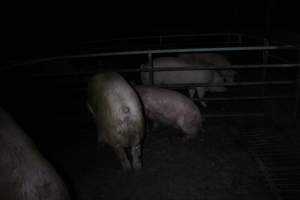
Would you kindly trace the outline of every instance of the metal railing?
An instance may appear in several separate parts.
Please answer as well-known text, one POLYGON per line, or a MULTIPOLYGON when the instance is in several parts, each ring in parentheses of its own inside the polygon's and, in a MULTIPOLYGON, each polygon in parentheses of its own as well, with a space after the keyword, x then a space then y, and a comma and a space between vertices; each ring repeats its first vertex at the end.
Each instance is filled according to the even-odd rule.
MULTIPOLYGON (((265 38, 254 37, 247 35, 230 33, 226 34, 204 34, 176 35, 145 37, 137 37, 127 38, 128 41, 136 41, 155 40, 158 48, 163 44, 168 44, 168 40, 179 40, 187 38, 209 37, 212 38, 220 37, 226 40, 226 42, 231 42, 237 46, 206 47, 202 48, 187 48, 165 49, 155 49, 105 52, 105 51, 95 53, 50 57, 30 60, 14 64, 0 68, 0 72, 3 72, 20 68, 25 68, 30 65, 62 60, 90 59, 95 58, 113 58, 116 56, 146 56, 150 67, 147 69, 142 69, 138 66, 129 67, 119 67, 111 70, 122 73, 133 72, 131 73, 149 72, 150 79, 153 85, 154 72, 165 71, 217 70, 223 70, 227 69, 236 70, 263 69, 262 79, 263 80, 214 84, 216 83, 193 83, 171 84, 160 84, 161 87, 174 88, 190 88, 197 87, 220 86, 237 86, 239 87, 277 85, 284 86, 293 86, 298 88, 299 80, 266 80, 266 69, 281 69, 299 68, 300 66, 299 62, 293 63, 289 62, 289 60, 272 54, 273 51, 298 51, 297 47, 287 44, 270 42, 265 38), (203 66, 175 67, 153 67, 153 58, 156 56, 163 56, 172 53, 191 53, 194 52, 200 53, 201 52, 233 52, 237 53, 244 52, 260 52, 262 56, 262 64, 247 64, 241 65, 219 66, 201 65, 203 66), (255 41, 255 46, 243 46, 243 40, 255 41), (269 59, 275 59, 281 63, 277 63, 269 64, 269 59)), ((264 87, 262 95, 246 96, 219 97, 194 99, 195 101, 202 100, 208 101, 251 100, 289 99, 294 98, 296 103, 295 110, 298 110, 299 93, 284 95, 266 95, 264 87)), ((76 72, 53 74, 37 73, 31 74, 34 77, 54 78, 72 76, 90 76, 96 72, 94 71, 87 71, 85 72, 76 72)), ((105 42, 118 42, 123 39, 113 39, 105 42)), ((101 40, 96 42, 89 42, 89 44, 101 44, 101 40)), ((103 71, 108 70, 99 68, 97 71, 103 71)), ((247 117, 247 113, 243 114, 247 117)))

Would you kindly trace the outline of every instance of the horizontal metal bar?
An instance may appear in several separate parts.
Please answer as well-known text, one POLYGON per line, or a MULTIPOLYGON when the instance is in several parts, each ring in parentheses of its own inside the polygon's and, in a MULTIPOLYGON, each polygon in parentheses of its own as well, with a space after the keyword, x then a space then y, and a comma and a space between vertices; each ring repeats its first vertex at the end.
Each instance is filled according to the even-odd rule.
MULTIPOLYGON (((231 66, 225 65, 220 65, 216 66, 210 65, 192 66, 180 67, 165 67, 161 66, 153 68, 153 71, 191 71, 204 70, 208 70, 223 69, 221 70, 228 69, 242 69, 261 68, 289 68, 300 67, 300 64, 298 63, 294 63, 292 64, 266 64, 246 65, 229 65, 231 66)), ((147 72, 151 71, 150 66, 148 70, 147 68, 141 69, 141 71, 146 72, 147 72)), ((122 69, 119 70, 122 71, 122 69)))
MULTIPOLYGON (((280 182, 283 181, 288 181, 292 179, 289 177, 285 177, 287 176, 283 177, 273 177, 272 180, 280 182)), ((299 180, 300 180, 300 176, 299 175, 297 176, 293 176, 292 180, 298 179, 299 180)), ((298 167, 297 165, 296 167, 298 167)))
MULTIPOLYGON (((195 98, 190 99, 196 102, 203 101, 234 101, 239 100, 237 101, 243 100, 247 101, 248 100, 263 100, 280 99, 292 99, 296 98, 296 96, 290 95, 285 95, 287 96, 282 95, 278 96, 254 96, 236 97, 213 97, 195 98)), ((86 91, 86 88, 78 88, 78 90, 86 91)), ((255 135, 251 135, 254 137, 255 137, 255 135)), ((267 137, 270 138, 271 136, 267 137)), ((250 136, 249 134, 248 136, 250 136)))
POLYGON ((272 58, 273 59, 275 59, 282 62, 288 63, 291 61, 288 61, 288 60, 278 56, 273 55, 269 53, 268 56, 272 58))
MULTIPOLYGON (((273 151, 268 150, 270 151, 266 151, 266 150, 261 152, 261 151, 257 153, 258 155, 264 157, 269 156, 297 156, 295 155, 299 156, 299 153, 294 153, 291 155, 291 153, 287 151, 285 151, 281 149, 284 152, 278 151, 280 150, 276 151, 271 150, 273 151)), ((254 143, 253 144, 254 146, 254 143)))
MULTIPOLYGON (((281 157, 279 156, 294 156, 292 157, 297 156, 297 158, 300 154, 300 152, 292 152, 292 153, 284 148, 280 149, 278 149, 266 151, 266 150, 262 152, 257 153, 261 156, 265 156, 270 155, 277 156, 281 157)), ((270 143, 259 142, 258 140, 259 146, 261 143, 266 144, 272 144, 269 142, 270 143)), ((273 149, 273 146, 272 147, 273 149)))
POLYGON ((266 131, 264 130, 262 131, 261 131, 254 133, 245 133, 247 137, 249 137, 250 140, 254 141, 258 140, 257 136, 258 138, 259 136, 259 140, 272 140, 272 141, 277 139, 278 140, 277 136, 271 135, 263 135, 266 131))
POLYGON ((290 49, 295 49, 295 47, 291 45, 287 45, 283 46, 259 46, 239 47, 225 47, 205 48, 194 48, 174 49, 155 50, 151 50, 131 51, 114 52, 100 53, 93 54, 79 55, 75 55, 68 58, 75 58, 94 57, 108 56, 125 55, 132 55, 147 54, 152 53, 150 54, 167 53, 173 53, 194 52, 208 52, 229 51, 243 51, 264 50, 269 50, 290 49))
MULTIPOLYGON (((283 166, 285 167, 280 166, 276 166, 276 168, 272 168, 271 170, 274 171, 279 172, 279 173, 284 171, 285 172, 289 173, 289 171, 292 175, 294 172, 300 172, 299 166, 295 165, 293 166, 283 166)), ((298 176, 300 177, 299 173, 298 176)))
MULTIPOLYGON (((178 67, 157 67, 153 68, 153 71, 193 71, 209 69, 209 70, 222 69, 222 70, 227 69, 241 69, 262 68, 289 68, 300 67, 300 64, 264 64, 260 65, 241 65, 221 66, 217 66, 219 67, 209 65, 201 66, 178 67)), ((32 77, 59 77, 70 76, 87 75, 91 75, 96 73, 98 72, 82 72, 75 73, 73 72, 74 73, 70 73, 50 74, 46 74, 46 75, 35 73, 36 74, 31 74, 32 77)), ((129 68, 131 69, 116 68, 118 69, 113 69, 113 71, 120 72, 151 72, 151 69, 129 68)), ((98 73, 99 72, 111 71, 111 69, 109 70, 99 70, 98 73)))
POLYGON ((279 99, 292 99, 297 97, 295 96, 250 96, 246 97, 223 97, 207 98, 209 97, 201 98, 194 98, 191 100, 196 101, 204 101, 202 100, 209 101, 219 101, 236 100, 262 100, 279 99))
POLYGON ((236 33, 204 33, 202 34, 182 34, 166 35, 148 36, 129 37, 123 38, 115 38, 103 40, 91 41, 83 42, 82 44, 98 43, 110 41, 114 41, 131 40, 142 40, 161 39, 177 38, 181 38, 200 37, 234 37, 234 36, 236 37, 240 35, 236 33))
POLYGON ((228 114, 204 114, 204 117, 207 118, 215 118, 230 117, 263 117, 265 116, 264 113, 230 113, 228 114))
POLYGON ((243 40, 248 39, 250 39, 260 41, 263 43, 263 42, 265 38, 266 37, 261 37, 253 35, 246 34, 242 34, 239 36, 241 36, 243 40))
MULTIPOLYGON (((212 86, 210 87, 217 86, 249 86, 268 85, 289 85, 296 84, 296 81, 260 81, 256 82, 252 81, 254 82, 243 82, 223 83, 191 83, 171 84, 155 84, 153 85, 165 88, 188 88, 201 87, 212 86)), ((50 78, 55 77, 65 77, 65 74, 64 74, 60 76, 54 75, 49 75, 45 76, 33 75, 32 77, 42 78, 46 78, 46 77, 50 78)), ((250 100, 256 97, 251 97, 248 99, 244 99, 246 100, 250 100)), ((279 98, 283 98, 285 97, 277 96, 279 98)), ((88 73, 85 75, 93 75, 88 73)), ((226 100, 231 100, 229 99, 223 99, 226 100)), ((73 73, 72 77, 74 75, 73 73)), ((275 95, 274 98, 276 98, 275 95)), ((265 98, 268 99, 268 97, 265 98)), ((242 96, 241 99, 242 101, 242 96)), ((291 97, 286 97, 289 98, 291 97)))
POLYGON ((271 41, 268 39, 264 37, 257 36, 243 33, 243 34, 240 35, 245 39, 250 39, 260 41, 262 42, 267 39, 271 44, 280 45, 286 45, 288 44, 283 42, 277 41, 271 41))
POLYGON ((166 53, 173 53, 194 52, 208 52, 229 51, 246 51, 265 50, 269 50, 290 49, 295 49, 295 47, 291 45, 287 45, 283 46, 260 46, 238 47, 227 47, 205 48, 198 48, 176 49, 153 50, 129 51, 113 52, 97 53, 87 54, 83 54, 64 56, 58 56, 46 58, 36 59, 31 60, 19 63, 16 63, 6 67, 1 68, 2 71, 16 67, 21 66, 40 63, 42 62, 46 62, 65 59, 85 58, 98 57, 108 56, 127 55, 136 55, 166 53))
POLYGON ((196 87, 215 86, 247 86, 266 85, 285 85, 296 84, 296 81, 260 81, 256 82, 244 82, 226 83, 194 83, 176 84, 154 84, 161 87, 170 88, 175 88, 186 87, 184 88, 192 87, 196 87))
POLYGON ((298 183, 277 183, 277 186, 282 189, 283 188, 287 188, 285 187, 292 188, 290 187, 297 188, 300 190, 300 184, 298 183))

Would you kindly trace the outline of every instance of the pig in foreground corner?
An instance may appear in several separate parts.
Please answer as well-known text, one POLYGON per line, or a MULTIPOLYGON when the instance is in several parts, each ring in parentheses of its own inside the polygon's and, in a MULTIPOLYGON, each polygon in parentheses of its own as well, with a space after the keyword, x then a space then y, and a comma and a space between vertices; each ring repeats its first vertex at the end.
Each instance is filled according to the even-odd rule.
POLYGON ((141 157, 141 142, 144 136, 144 120, 142 106, 136 93, 133 89, 123 77, 117 73, 111 72, 101 73, 94 76, 89 83, 88 90, 88 107, 95 119, 98 137, 98 142, 104 142, 110 145, 114 149, 120 160, 124 170, 129 170, 132 168, 136 170, 142 168, 141 157), (125 149, 125 148, 129 148, 132 159, 132 166, 125 149))
POLYGON ((0 200, 41 200, 39 199, 47 200, 65 200, 69 199, 69 195, 63 182, 56 172, 48 162, 43 157, 39 152, 31 140, 17 124, 10 115, 0 108, 0 200))
POLYGON ((136 90, 140 96, 144 105, 145 112, 147 117, 155 122, 158 122, 165 125, 169 125, 171 127, 176 128, 182 131, 185 135, 183 138, 183 142, 186 142, 198 135, 198 134, 202 129, 203 118, 202 117, 199 109, 192 100, 180 93, 176 91, 161 88, 152 86, 135 86, 136 90))

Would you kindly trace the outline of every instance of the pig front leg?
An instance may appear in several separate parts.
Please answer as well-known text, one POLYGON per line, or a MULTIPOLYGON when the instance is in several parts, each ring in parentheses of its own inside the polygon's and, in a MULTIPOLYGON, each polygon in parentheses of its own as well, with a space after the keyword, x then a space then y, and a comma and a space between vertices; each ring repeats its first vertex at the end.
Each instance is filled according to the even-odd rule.
POLYGON ((87 107, 89 111, 92 115, 95 120, 96 116, 96 115, 91 106, 88 102, 87 105, 87 107))
MULTIPOLYGON (((200 87, 196 88, 189 89, 189 95, 192 100, 197 90, 198 96, 199 98, 200 96, 200 98, 204 96, 205 92, 205 89, 203 88, 198 88, 200 87)), ((207 107, 207 105, 204 101, 200 101, 200 102, 203 107, 207 107)))
POLYGON ((196 92, 196 89, 194 88, 190 88, 188 89, 189 93, 189 97, 192 99, 194 96, 196 92))
POLYGON ((140 157, 141 157, 141 146, 140 144, 132 147, 131 148, 131 152, 133 167, 136 170, 138 170, 142 168, 142 165, 140 157))
MULTIPOLYGON (((203 98, 204 97, 206 88, 204 87, 197 87, 196 89, 198 94, 198 98, 203 98)), ((200 101, 200 102, 203 107, 207 107, 207 105, 204 101, 200 101)))
POLYGON ((124 171, 129 171, 131 169, 131 165, 129 161, 128 157, 124 148, 120 146, 114 146, 113 148, 115 152, 119 158, 121 162, 122 167, 124 171))

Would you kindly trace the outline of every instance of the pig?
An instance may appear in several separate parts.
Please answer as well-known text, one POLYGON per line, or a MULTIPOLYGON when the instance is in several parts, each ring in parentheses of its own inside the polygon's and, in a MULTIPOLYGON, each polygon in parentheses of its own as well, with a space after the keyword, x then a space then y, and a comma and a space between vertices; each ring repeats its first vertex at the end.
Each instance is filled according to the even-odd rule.
POLYGON ((119 158, 121 162, 123 169, 127 171, 133 168, 135 170, 142 168, 141 157, 141 144, 145 130, 145 125, 142 105, 137 94, 129 84, 120 74, 114 72, 98 73, 90 80, 88 87, 88 108, 94 117, 97 129, 98 141, 100 143, 104 142, 111 146, 119 158), (132 157, 132 166, 125 150, 125 148, 130 148, 130 153, 132 157))
MULTIPOLYGON (((179 54, 178 58, 182 59, 191 64, 205 65, 220 66, 224 67, 229 66, 231 66, 231 64, 228 59, 224 56, 220 54, 214 53, 181 53, 183 54, 179 54)), ((237 72, 236 71, 227 69, 228 70, 220 70, 220 73, 224 78, 226 82, 234 82, 234 79, 237 74, 237 72)))
POLYGON ((30 138, 26 134, 22 129, 4 109, 0 108, 0 199, 7 200, 42 200, 66 200, 70 199, 68 192, 64 183, 55 170, 41 154, 30 138))
POLYGON ((202 129, 202 124, 203 120, 199 108, 195 105, 193 101, 179 92, 154 86, 144 86, 140 85, 135 87, 135 89, 139 95, 143 103, 144 108, 147 119, 148 118, 155 122, 156 122, 178 129, 183 133, 184 133, 183 142, 186 142, 198 135, 198 134, 202 129))
MULTIPOLYGON (((191 71, 159 71, 153 72, 154 76, 153 80, 154 84, 174 84, 205 83, 224 83, 224 78, 217 71, 213 70, 195 70, 191 71)), ((195 66, 197 63, 187 62, 184 58, 170 57, 160 57, 153 60, 153 67, 182 67, 195 66)), ((221 86, 211 86, 207 87, 195 87, 199 98, 203 98, 206 91, 215 92, 225 92, 227 89, 221 86)), ((149 72, 141 72, 141 79, 143 84, 148 85, 150 84, 150 79, 149 72)), ((189 92, 190 98, 194 98, 193 97, 195 93, 195 88, 189 88, 189 92)), ((143 69, 148 69, 150 68, 148 64, 140 66, 143 69)), ((202 100, 201 103, 206 108, 206 103, 202 100)))

